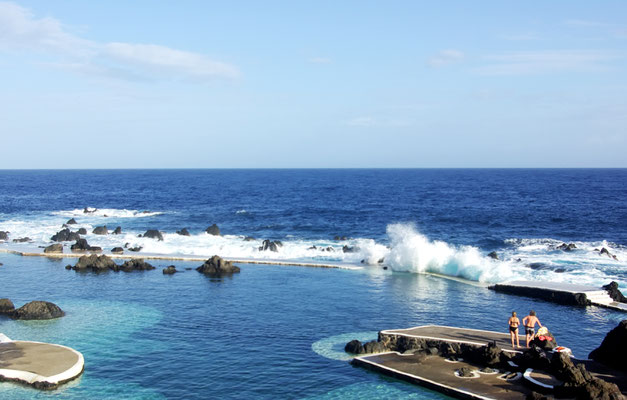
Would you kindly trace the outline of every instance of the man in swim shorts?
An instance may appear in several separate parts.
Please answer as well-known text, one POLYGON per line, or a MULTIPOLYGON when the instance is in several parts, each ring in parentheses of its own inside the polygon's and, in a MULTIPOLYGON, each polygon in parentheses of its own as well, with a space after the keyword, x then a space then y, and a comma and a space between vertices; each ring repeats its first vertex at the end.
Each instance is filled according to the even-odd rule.
POLYGON ((522 321, 525 328, 526 336, 526 347, 529 347, 530 342, 533 338, 535 334, 535 328, 536 322, 540 328, 542 325, 536 316, 535 311, 531 310, 528 316, 524 317, 522 321))

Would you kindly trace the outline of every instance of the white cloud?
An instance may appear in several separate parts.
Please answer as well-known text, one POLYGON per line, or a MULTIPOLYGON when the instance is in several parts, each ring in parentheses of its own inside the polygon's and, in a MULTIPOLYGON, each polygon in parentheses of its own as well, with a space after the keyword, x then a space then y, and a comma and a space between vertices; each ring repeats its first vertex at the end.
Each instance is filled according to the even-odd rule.
POLYGON ((85 74, 112 77, 122 79, 196 79, 233 78, 239 75, 238 69, 231 64, 215 61, 204 55, 152 44, 120 43, 100 43, 84 39, 67 32, 63 25, 57 20, 49 17, 38 19, 28 10, 16 4, 8 2, 0 2, 0 49, 31 50, 50 53, 64 60, 52 65, 85 74))
POLYGON ((308 60, 310 63, 317 64, 328 64, 332 62, 332 61, 330 58, 326 57, 313 57, 308 60))
POLYGON ((484 58, 489 62, 485 66, 477 68, 475 71, 484 75, 518 75, 541 74, 571 71, 599 71, 609 69, 608 62, 619 59, 624 58, 624 54, 610 51, 596 50, 554 50, 552 51, 532 51, 512 52, 488 56, 484 58))
POLYGON ((464 53, 458 50, 449 49, 447 50, 442 50, 428 60, 428 64, 432 67, 436 68, 441 67, 459 62, 464 59, 464 53))

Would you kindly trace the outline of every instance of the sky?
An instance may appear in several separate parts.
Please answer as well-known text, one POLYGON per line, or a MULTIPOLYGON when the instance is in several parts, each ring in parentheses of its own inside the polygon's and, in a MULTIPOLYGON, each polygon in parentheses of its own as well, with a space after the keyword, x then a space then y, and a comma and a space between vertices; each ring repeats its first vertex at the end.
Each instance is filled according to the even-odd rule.
POLYGON ((0 169, 61 168, 431 168, 627 167, 627 1, 445 1, 204 1, 109 0, 105 2, 69 0, 0 1, 0 169))

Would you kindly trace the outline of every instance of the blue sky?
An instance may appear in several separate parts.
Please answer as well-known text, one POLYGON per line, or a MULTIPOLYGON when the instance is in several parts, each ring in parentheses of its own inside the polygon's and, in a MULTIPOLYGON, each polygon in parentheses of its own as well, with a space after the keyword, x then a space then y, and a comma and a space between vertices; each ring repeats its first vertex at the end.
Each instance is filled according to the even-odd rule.
POLYGON ((134 168, 377 167, 627 167, 627 1, 476 2, 364 1, 114 1, 38 1, 0 2, 0 168, 134 168))

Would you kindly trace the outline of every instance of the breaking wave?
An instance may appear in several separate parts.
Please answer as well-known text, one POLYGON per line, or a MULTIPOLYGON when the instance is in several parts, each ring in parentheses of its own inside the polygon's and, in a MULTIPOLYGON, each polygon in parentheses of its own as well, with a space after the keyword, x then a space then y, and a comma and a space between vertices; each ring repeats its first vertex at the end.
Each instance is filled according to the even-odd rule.
POLYGON ((121 209, 100 209, 91 207, 87 207, 83 209, 66 210, 53 212, 52 214, 67 217, 101 217, 108 218, 106 217, 119 218, 136 218, 149 217, 163 214, 163 212, 146 211, 121 209))

